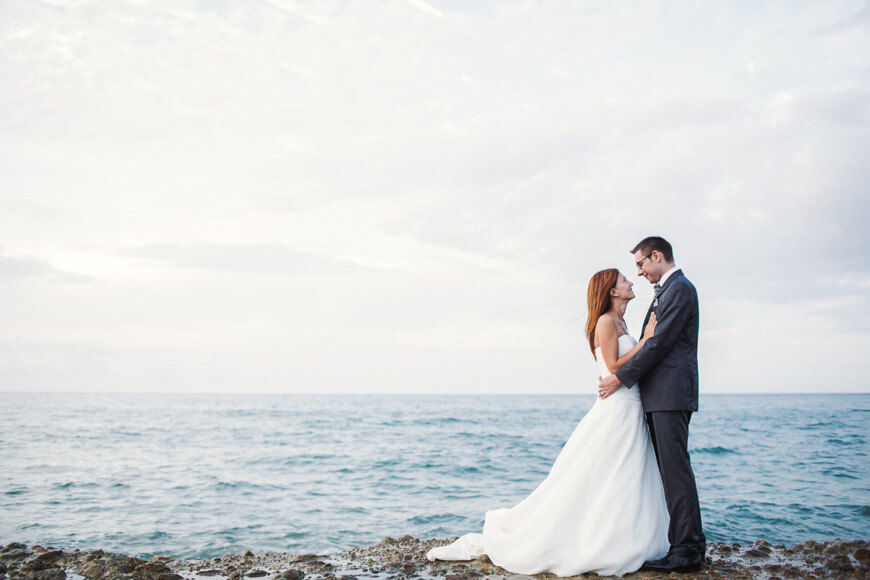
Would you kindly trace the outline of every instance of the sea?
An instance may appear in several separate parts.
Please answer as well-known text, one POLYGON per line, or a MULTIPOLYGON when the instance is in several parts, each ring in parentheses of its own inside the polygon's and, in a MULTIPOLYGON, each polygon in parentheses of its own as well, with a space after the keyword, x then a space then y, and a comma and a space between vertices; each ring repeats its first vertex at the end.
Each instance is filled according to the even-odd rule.
MULTIPOLYGON (((375 543, 386 537, 445 538, 481 529, 485 510, 515 505, 543 481, 566 439, 594 402, 594 395, 227 395, 52 393, 0 393, 0 541, 70 548, 97 548, 148 558, 158 554, 205 560, 229 552, 333 553, 341 549, 375 543)), ((760 539, 787 546, 809 540, 870 539, 870 465, 867 440, 870 435, 870 394, 702 395, 699 412, 693 415, 690 428, 690 453, 699 488, 703 523, 708 540, 747 544, 760 539)))

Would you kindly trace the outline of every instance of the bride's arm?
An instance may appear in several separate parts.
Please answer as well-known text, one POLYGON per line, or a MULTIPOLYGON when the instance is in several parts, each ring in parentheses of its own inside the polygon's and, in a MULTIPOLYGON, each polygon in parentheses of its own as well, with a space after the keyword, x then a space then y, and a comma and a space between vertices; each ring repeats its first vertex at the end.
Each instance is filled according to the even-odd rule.
POLYGON ((655 314, 653 314, 648 324, 644 335, 639 342, 632 347, 627 353, 620 357, 617 357, 619 350, 618 338, 619 336, 615 319, 608 315, 601 316, 595 330, 601 349, 602 356, 607 367, 614 374, 632 358, 643 346, 648 339, 653 335, 655 326, 655 314))

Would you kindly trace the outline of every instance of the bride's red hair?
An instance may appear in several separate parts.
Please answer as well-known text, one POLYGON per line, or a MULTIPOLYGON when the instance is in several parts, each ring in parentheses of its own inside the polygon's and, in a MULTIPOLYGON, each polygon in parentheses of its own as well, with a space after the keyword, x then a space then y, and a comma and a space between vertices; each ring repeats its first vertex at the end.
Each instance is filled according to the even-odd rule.
POLYGON ((594 338, 594 332, 600 316, 609 310, 611 306, 610 290, 614 288, 618 280, 619 273, 618 269, 610 268, 595 273, 590 280, 587 293, 587 305, 588 315, 586 327, 586 331, 593 357, 597 360, 595 353, 594 338))

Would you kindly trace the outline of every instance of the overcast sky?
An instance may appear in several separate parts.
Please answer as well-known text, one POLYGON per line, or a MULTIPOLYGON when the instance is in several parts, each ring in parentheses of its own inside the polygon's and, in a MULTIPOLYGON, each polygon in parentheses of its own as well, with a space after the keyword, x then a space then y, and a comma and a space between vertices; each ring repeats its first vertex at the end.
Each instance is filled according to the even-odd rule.
POLYGON ((700 367, 702 393, 831 391, 870 392, 870 234, 870 51, 868 2, 491 2, 420 0, 371 2, 3 0, 0 17, 0 390, 35 391, 593 393, 597 371, 584 335, 586 283, 599 268, 618 267, 637 285, 626 319, 635 337, 651 297, 650 285, 637 277, 629 250, 645 235, 662 235, 674 244, 676 261, 698 289, 701 306, 700 367))

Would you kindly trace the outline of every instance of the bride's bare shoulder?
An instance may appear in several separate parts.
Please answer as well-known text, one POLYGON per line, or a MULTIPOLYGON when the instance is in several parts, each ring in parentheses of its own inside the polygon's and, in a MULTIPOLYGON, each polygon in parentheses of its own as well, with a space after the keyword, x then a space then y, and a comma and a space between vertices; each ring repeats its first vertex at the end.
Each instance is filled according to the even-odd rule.
POLYGON ((616 318, 610 313, 608 312, 603 314, 599 318, 599 326, 602 322, 607 326, 616 326, 616 318))
POLYGON ((601 315, 596 323, 594 334, 594 348, 600 347, 602 342, 607 342, 613 340, 618 334, 616 318, 609 313, 605 313, 601 315))

